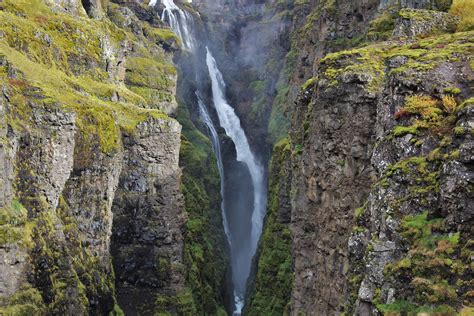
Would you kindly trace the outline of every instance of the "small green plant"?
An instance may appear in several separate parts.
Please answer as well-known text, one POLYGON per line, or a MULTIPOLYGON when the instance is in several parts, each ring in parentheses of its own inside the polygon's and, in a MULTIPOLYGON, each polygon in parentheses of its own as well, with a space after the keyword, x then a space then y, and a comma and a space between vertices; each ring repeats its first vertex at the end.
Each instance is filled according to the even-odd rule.
POLYGON ((413 95, 415 96, 410 96, 406 98, 405 102, 405 106, 403 109, 407 112, 413 114, 419 114, 422 118, 427 119, 433 119, 437 117, 441 112, 437 105, 438 101, 428 96, 422 95, 413 95))
POLYGON ((446 88, 443 90, 445 94, 456 95, 460 94, 461 92, 461 90, 459 88, 455 87, 448 87, 450 88, 446 88))
POLYGON ((449 113, 453 113, 457 106, 457 102, 456 101, 452 96, 446 95, 442 97, 442 104, 445 112, 449 113))

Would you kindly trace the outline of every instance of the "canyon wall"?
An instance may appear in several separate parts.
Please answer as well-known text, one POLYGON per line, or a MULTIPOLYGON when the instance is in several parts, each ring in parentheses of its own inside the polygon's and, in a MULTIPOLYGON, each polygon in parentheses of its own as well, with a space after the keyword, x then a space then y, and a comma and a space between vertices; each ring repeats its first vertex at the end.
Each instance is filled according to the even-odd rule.
MULTIPOLYGON (((206 37, 228 84, 227 97, 239 115, 252 147, 263 162, 269 161, 267 217, 248 288, 244 315, 323 315, 342 314, 371 315, 424 312, 450 315, 459 312, 472 312, 473 200, 473 26, 468 17, 470 7, 450 10, 451 0, 394 0, 218 1, 196 0, 192 3, 178 3, 194 16, 199 40, 206 37)), ((0 10, 0 313, 8 315, 116 315, 131 314, 224 315, 232 308, 228 250, 221 218, 220 180, 215 158, 194 104, 196 85, 209 86, 208 78, 196 78, 189 53, 182 50, 180 40, 160 21, 161 5, 150 8, 147 0, 2 0, 0 10)), ((225 156, 235 155, 234 146, 222 136, 225 156)), ((201 96, 211 105, 209 95, 201 96)))
POLYGON ((220 217, 219 180, 209 141, 191 124, 184 124, 184 136, 178 120, 187 121, 176 101, 177 72, 172 61, 173 55, 180 54, 180 40, 161 23, 157 13, 141 1, 35 1, 0 1, 0 73, 1 79, 0 110, 0 206, 1 212, 0 233, 0 284, 1 312, 8 315, 75 314, 154 314, 158 312, 189 313, 222 313, 227 257, 220 217), (201 139, 195 146, 186 139, 190 134, 201 139), (206 263, 205 257, 216 257, 214 264, 206 263))
POLYGON ((392 312, 438 312, 450 314, 472 305, 472 285, 469 280, 472 245, 472 115, 472 31, 458 27, 458 18, 443 12, 422 9, 447 9, 439 2, 380 2, 374 1, 350 2, 320 2, 307 17, 306 23, 293 34, 294 42, 286 61, 294 64, 289 82, 287 107, 292 119, 289 136, 274 147, 272 158, 268 217, 259 253, 254 283, 249 290, 250 301, 246 309, 248 314, 279 313, 316 315, 339 314, 375 315, 392 312))

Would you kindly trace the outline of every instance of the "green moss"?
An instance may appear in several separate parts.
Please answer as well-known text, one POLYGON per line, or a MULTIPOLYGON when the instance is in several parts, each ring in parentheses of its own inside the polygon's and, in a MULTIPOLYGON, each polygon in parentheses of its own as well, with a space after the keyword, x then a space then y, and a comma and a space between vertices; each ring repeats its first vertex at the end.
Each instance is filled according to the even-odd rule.
POLYGON ((25 284, 20 288, 21 289, 9 298, 6 307, 0 307, 0 313, 3 315, 27 316, 34 315, 41 315, 45 314, 46 307, 44 303, 40 292, 29 284, 25 284))
MULTIPOLYGON (((146 111, 138 107, 147 104, 147 95, 140 95, 110 81, 105 70, 105 63, 102 59, 103 42, 109 42, 112 49, 119 49, 121 41, 127 37, 131 40, 135 39, 134 35, 125 32, 106 19, 92 20, 86 17, 73 17, 69 14, 55 13, 40 0, 28 1, 3 1, 4 10, 0 12, 0 28, 5 35, 5 40, 0 45, 0 54, 4 56, 10 65, 23 75, 26 86, 39 90, 48 105, 58 105, 77 113, 77 124, 84 138, 90 140, 91 144, 98 142, 104 152, 109 152, 117 148, 120 128, 131 132, 138 123, 152 116, 157 117, 161 113, 146 111), (111 102, 115 96, 119 96, 119 102, 111 102), (44 38, 49 38, 49 45, 44 38)), ((176 73, 173 67, 162 58, 153 57, 146 48, 137 45, 137 52, 144 52, 147 58, 131 60, 131 73, 137 76, 140 84, 149 84, 149 88, 168 90, 174 83, 167 78, 176 73), (150 79, 150 71, 155 71, 154 78, 163 78, 163 81, 150 79)), ((27 123, 28 105, 24 102, 22 107, 15 106, 18 111, 13 124, 18 128, 27 123)), ((11 97, 20 101, 20 96, 25 94, 26 89, 18 89, 16 84, 16 93, 11 97)), ((18 82, 12 82, 11 87, 18 82)))
POLYGON ((119 305, 115 304, 113 310, 109 315, 110 316, 125 316, 125 314, 122 309, 121 309, 119 305))
MULTIPOLYGON (((399 137, 407 134, 420 135, 427 131, 431 133, 442 135, 448 130, 452 130, 456 121, 456 117, 455 115, 463 106, 463 104, 458 105, 455 99, 451 96, 443 96, 442 100, 437 100, 431 97, 423 95, 414 95, 406 98, 404 107, 403 107, 395 114, 395 118, 404 117, 411 117, 410 124, 409 126, 396 126, 393 130, 391 134, 394 137, 399 137)), ((447 145, 442 143, 442 146, 447 145)))
POLYGON ((157 89, 165 89, 172 85, 169 76, 172 75, 176 75, 176 70, 173 65, 166 62, 160 62, 152 59, 135 57, 127 59, 127 77, 126 75, 127 84, 139 86, 144 86, 157 89))
POLYGON ((408 134, 410 134, 414 135, 418 134, 418 130, 416 126, 396 126, 393 130, 393 134, 395 137, 399 137, 404 136, 408 134))
POLYGON ((251 292, 248 304, 245 311, 246 315, 282 315, 288 312, 288 306, 291 292, 293 277, 293 268, 291 252, 291 232, 287 226, 279 221, 278 214, 282 196, 290 193, 281 191, 282 182, 285 181, 285 162, 288 158, 290 154, 290 148, 288 139, 284 139, 277 144, 274 148, 272 161, 268 210, 257 256, 257 268, 254 287, 251 292))
POLYGON ((456 315, 455 311, 452 307, 445 305, 440 306, 436 307, 424 306, 420 306, 403 300, 399 300, 391 304, 383 304, 377 305, 377 308, 385 314, 393 314, 402 313, 406 315, 413 316, 417 315, 420 313, 424 313, 448 315, 456 315))
POLYGON ((354 213, 354 217, 356 221, 361 218, 364 213, 365 213, 367 209, 367 205, 365 203, 365 205, 356 209, 354 213))
POLYGON ((262 94, 265 88, 265 81, 259 80, 255 81, 252 81, 249 85, 249 89, 253 91, 254 95, 259 96, 262 94))
POLYGON ((381 87, 385 74, 383 60, 384 62, 384 55, 383 50, 376 46, 367 46, 367 47, 350 50, 342 51, 326 55, 320 62, 323 68, 324 77, 328 80, 331 86, 336 86, 341 80, 343 74, 353 74, 358 75, 367 79, 367 90, 374 93, 378 91, 381 87))
MULTIPOLYGON (((133 133, 138 124, 147 120, 167 121, 171 119, 158 110, 144 109, 157 99, 169 101, 174 88, 176 71, 162 48, 155 44, 160 41, 173 41, 173 36, 169 30, 149 29, 148 38, 120 28, 105 17, 98 20, 89 18, 80 12, 78 16, 56 12, 42 0, 6 0, 0 2, 0 57, 4 66, 0 67, 0 78, 9 97, 7 122, 19 135, 25 130, 34 134, 37 127, 31 117, 36 106, 74 114, 77 129, 76 140, 84 151, 96 146, 106 153, 119 149, 121 132, 133 133), (103 50, 109 50, 120 55, 125 40, 134 49, 129 52, 129 73, 138 78, 135 92, 120 82, 120 73, 112 73, 108 67, 117 61, 103 50)), ((76 217, 71 214, 65 199, 61 198, 58 208, 53 212, 42 196, 30 196, 20 188, 16 188, 21 199, 15 201, 0 214, 0 243, 14 242, 29 251, 31 271, 27 279, 37 287, 29 291, 32 306, 11 301, 6 310, 27 310, 29 315, 54 314, 99 314, 124 315, 115 302, 113 274, 103 260, 90 252, 86 244, 82 244, 82 234, 79 230, 76 217), (39 304, 38 293, 44 305, 39 304)), ((162 274, 172 269, 162 261, 158 261, 162 274)), ((27 178, 32 176, 21 168, 17 175, 27 178)), ((11 299, 25 294, 19 291, 11 299)), ((101 0, 104 7, 109 1, 101 0)))
MULTIPOLYGON (((181 143, 180 162, 183 172, 181 190, 184 196, 185 206, 188 217, 186 228, 184 246, 184 259, 187 290, 176 300, 171 302, 175 306, 179 305, 178 309, 183 311, 184 315, 214 315, 224 308, 224 295, 221 289, 225 287, 226 273, 228 264, 227 260, 228 256, 225 237, 222 226, 220 195, 220 180, 215 158, 209 141, 203 134, 198 131, 190 119, 189 111, 181 103, 178 108, 177 119, 183 126, 183 135, 181 143), (210 261, 206 259, 214 258, 210 261)), ((168 309, 160 309, 164 311, 168 309)))
POLYGON ((385 40, 391 37, 393 31, 395 27, 396 18, 397 18, 396 10, 389 9, 381 14, 380 16, 373 20, 369 24, 369 29, 367 35, 371 40, 385 40))
POLYGON ((450 88, 446 88, 443 90, 445 94, 457 95, 461 93, 461 89, 460 89, 456 87, 448 87, 450 88))
POLYGON ((460 126, 456 126, 458 127, 455 127, 453 131, 456 136, 461 136, 468 132, 467 131, 464 127, 460 126))
POLYGON ((0 209, 0 245, 10 244, 12 243, 19 244, 21 247, 26 248, 31 244, 31 238, 32 224, 28 220, 28 216, 26 208, 16 199, 13 199, 10 205, 0 209))
POLYGON ((153 41, 158 43, 163 42, 178 47, 181 45, 181 41, 179 37, 171 30, 166 28, 157 28, 146 25, 144 28, 144 35, 149 38, 153 41))
POLYGON ((458 298, 456 291, 456 284, 465 277, 464 270, 459 268, 466 264, 458 255, 461 248, 462 235, 458 232, 447 234, 443 224, 443 218, 430 218, 430 213, 426 211, 420 214, 407 216, 402 219, 400 230, 401 235, 406 239, 409 245, 409 250, 403 258, 397 262, 387 266, 384 272, 410 282, 410 287, 413 292, 409 302, 399 302, 387 305, 376 305, 382 312, 395 311, 402 311, 415 314, 415 312, 437 312, 445 311, 447 315, 456 314, 453 308, 447 306, 455 306, 458 298))
POLYGON ((306 90, 311 87, 316 83, 317 78, 313 78, 315 77, 309 79, 301 86, 301 90, 306 90))

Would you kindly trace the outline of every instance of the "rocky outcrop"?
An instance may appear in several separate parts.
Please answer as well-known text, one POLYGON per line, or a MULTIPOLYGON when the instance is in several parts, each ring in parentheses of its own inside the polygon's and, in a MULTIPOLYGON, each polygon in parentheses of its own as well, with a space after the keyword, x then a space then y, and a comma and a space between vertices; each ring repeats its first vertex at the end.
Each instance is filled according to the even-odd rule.
POLYGON ((393 32, 394 37, 410 37, 437 32, 444 32, 455 31, 458 20, 459 19, 447 13, 443 12, 424 10, 405 9, 399 12, 399 20, 396 27, 393 32))
POLYGON ((155 298, 160 292, 173 297, 184 289, 184 276, 180 268, 183 263, 183 237, 185 218, 179 186, 181 173, 178 164, 181 127, 177 122, 169 119, 154 119, 139 124, 134 133, 124 135, 123 142, 125 148, 124 161, 118 189, 115 193, 115 197, 113 209, 114 219, 111 252, 116 273, 117 299, 126 314, 153 314, 157 309, 155 305, 155 298))

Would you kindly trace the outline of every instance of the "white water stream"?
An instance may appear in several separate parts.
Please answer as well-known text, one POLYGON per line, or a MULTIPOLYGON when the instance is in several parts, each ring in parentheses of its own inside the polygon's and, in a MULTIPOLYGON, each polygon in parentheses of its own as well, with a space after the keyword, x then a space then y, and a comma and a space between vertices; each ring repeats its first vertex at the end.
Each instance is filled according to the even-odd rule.
MULTIPOLYGON (((251 180, 248 186, 252 185, 254 198, 251 222, 251 236, 249 244, 245 246, 245 253, 234 251, 232 238, 240 238, 231 232, 230 230, 225 208, 225 187, 224 166, 219 138, 216 129, 215 125, 210 116, 206 106, 200 97, 200 93, 196 91, 200 116, 208 129, 213 149, 216 156, 221 179, 222 213, 224 229, 229 243, 231 253, 232 277, 234 292, 235 315, 240 315, 243 307, 247 280, 250 274, 252 259, 256 252, 259 238, 261 234, 266 207, 266 191, 264 179, 264 170, 253 153, 239 119, 234 110, 228 103, 225 96, 225 81, 211 52, 206 46, 206 63, 212 84, 212 94, 214 106, 221 126, 232 140, 235 145, 238 161, 243 163, 247 166, 251 180)), ((195 53, 197 45, 192 27, 194 23, 192 15, 178 7, 172 0, 162 0, 164 7, 161 19, 169 24, 172 30, 179 36, 182 41, 183 48, 195 53)), ((152 0, 149 5, 155 5, 157 0, 152 0)))

